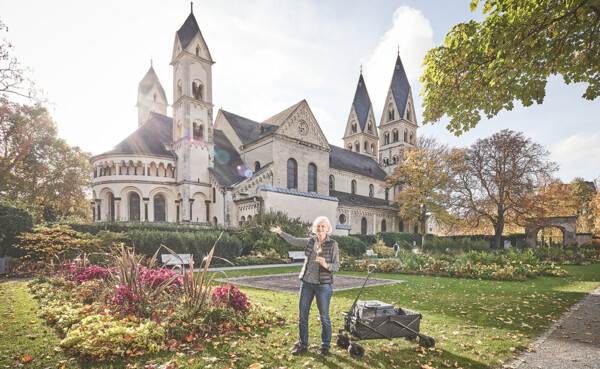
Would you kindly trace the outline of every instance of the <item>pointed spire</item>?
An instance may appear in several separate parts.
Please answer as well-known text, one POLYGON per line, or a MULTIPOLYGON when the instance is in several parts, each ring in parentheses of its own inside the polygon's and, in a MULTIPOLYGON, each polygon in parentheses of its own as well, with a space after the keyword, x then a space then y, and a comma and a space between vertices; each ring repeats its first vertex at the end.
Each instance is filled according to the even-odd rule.
POLYGON ((362 73, 362 67, 361 72, 357 86, 353 102, 353 106, 356 112, 360 127, 362 132, 364 130, 370 109, 372 104, 366 87, 362 73))
POLYGON ((191 6, 191 14, 193 14, 193 2, 192 1, 190 2, 191 6))
POLYGON ((363 70, 363 66, 361 63, 360 68, 360 73, 362 76, 363 70))
POLYGON ((153 68, 152 63, 152 58, 151 60, 151 64, 150 68, 144 77, 140 82, 138 86, 139 92, 144 95, 148 93, 152 88, 155 84, 157 86, 158 90, 165 101, 168 101, 164 90, 153 68))
POLYGON ((394 71, 390 85, 390 89, 394 98, 397 108, 401 115, 404 114, 410 93, 411 89, 410 85, 399 54, 398 54, 395 65, 394 71))
MULTIPOLYGON (((184 23, 176 33, 179 39, 179 41, 183 50, 187 49, 190 44, 198 34, 201 40, 205 43, 205 42, 193 12, 193 3, 191 3, 191 12, 188 17, 184 23)), ((211 59, 210 52, 205 44, 205 49, 207 52, 209 60, 213 60, 211 59)))

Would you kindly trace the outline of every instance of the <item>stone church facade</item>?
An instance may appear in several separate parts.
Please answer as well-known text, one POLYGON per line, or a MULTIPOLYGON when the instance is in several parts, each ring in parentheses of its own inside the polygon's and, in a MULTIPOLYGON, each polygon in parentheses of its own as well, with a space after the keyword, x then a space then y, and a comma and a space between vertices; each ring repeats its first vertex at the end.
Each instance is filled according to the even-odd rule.
POLYGON ((417 126, 411 89, 399 55, 396 61, 382 116, 377 126, 370 98, 361 71, 343 138, 344 148, 329 144, 307 102, 303 100, 263 121, 256 121, 221 109, 213 117, 212 73, 213 59, 192 11, 175 36, 171 64, 173 68, 173 88, 172 117, 167 116, 168 99, 152 65, 138 86, 138 129, 109 151, 92 157, 94 176, 92 182, 93 200, 92 205, 95 221, 134 221, 208 223, 227 227, 236 226, 251 219, 261 211, 281 211, 310 222, 319 215, 328 216, 336 234, 363 233, 369 234, 384 231, 417 232, 416 225, 404 222, 397 215, 397 207, 390 204, 396 190, 386 188, 385 177, 399 164, 401 152, 415 146, 417 126))

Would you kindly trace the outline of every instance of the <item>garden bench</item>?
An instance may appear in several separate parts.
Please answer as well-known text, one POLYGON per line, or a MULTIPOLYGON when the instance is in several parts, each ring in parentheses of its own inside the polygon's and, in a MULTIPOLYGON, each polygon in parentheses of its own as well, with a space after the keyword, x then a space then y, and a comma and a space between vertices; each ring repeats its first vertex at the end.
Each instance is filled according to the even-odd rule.
POLYGON ((177 254, 177 256, 175 256, 171 254, 163 254, 161 255, 163 266, 164 267, 172 266, 176 266, 181 269, 183 265, 189 265, 191 261, 191 254, 177 254))
POLYGON ((288 251, 288 255, 292 263, 293 262, 296 260, 304 260, 305 258, 305 252, 303 251, 288 251))
POLYGON ((366 256, 372 256, 377 257, 377 254, 375 253, 374 252, 372 249, 368 249, 367 251, 366 249, 366 256))

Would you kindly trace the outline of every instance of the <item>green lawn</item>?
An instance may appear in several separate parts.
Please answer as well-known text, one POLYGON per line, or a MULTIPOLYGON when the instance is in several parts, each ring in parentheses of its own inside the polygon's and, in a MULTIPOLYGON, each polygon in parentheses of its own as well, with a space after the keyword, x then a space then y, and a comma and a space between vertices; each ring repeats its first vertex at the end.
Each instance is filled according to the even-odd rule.
MULTIPOLYGON (((376 277, 399 279, 406 283, 365 288, 360 299, 384 301, 422 313, 421 332, 436 338, 436 347, 428 351, 419 349, 419 345, 401 339, 362 341, 367 352, 361 360, 355 360, 334 345, 329 358, 319 358, 315 351, 318 347, 320 330, 315 306, 312 311, 310 331, 312 347, 309 354, 299 357, 291 357, 289 349, 296 340, 297 329, 296 324, 297 295, 240 287, 252 301, 278 308, 287 316, 287 323, 283 326, 224 337, 214 337, 205 343, 201 350, 193 354, 188 353, 199 348, 182 347, 176 352, 141 357, 109 363, 79 363, 69 360, 65 354, 54 350, 60 340, 36 318, 37 303, 28 294, 24 283, 0 283, 0 309, 2 313, 0 329, 0 367, 11 366, 29 355, 33 360, 22 365, 33 367, 88 367, 119 368, 127 366, 141 368, 153 363, 195 368, 252 367, 277 368, 337 367, 354 368, 442 368, 447 367, 480 368, 497 367, 523 349, 556 319, 600 283, 600 264, 581 267, 564 267, 572 275, 567 278, 544 277, 524 282, 507 282, 414 276, 374 274, 376 277), (26 337, 38 334, 36 338, 26 337)), ((343 326, 341 313, 349 309, 358 293, 357 289, 333 293, 331 314, 334 333, 343 326)), ((226 272, 229 277, 298 272, 299 267, 242 270, 226 272)), ((366 273, 347 273, 364 277, 366 273)))

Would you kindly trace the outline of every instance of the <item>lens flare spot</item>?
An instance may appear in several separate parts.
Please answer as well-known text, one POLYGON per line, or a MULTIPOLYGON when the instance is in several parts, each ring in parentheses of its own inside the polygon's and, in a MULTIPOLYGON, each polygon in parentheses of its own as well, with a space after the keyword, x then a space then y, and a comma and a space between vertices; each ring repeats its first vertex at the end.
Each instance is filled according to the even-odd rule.
POLYGON ((216 160, 221 164, 227 164, 230 160, 230 155, 227 151, 223 150, 219 150, 216 154, 216 160))

